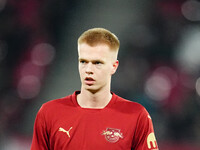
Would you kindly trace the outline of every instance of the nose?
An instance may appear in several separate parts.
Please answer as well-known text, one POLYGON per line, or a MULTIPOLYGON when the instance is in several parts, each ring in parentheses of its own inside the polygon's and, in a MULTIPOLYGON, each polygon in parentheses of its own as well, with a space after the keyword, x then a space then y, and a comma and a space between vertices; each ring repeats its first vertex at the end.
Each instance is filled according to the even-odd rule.
POLYGON ((85 73, 86 72, 88 74, 93 74, 93 64, 92 63, 88 63, 86 67, 85 73))

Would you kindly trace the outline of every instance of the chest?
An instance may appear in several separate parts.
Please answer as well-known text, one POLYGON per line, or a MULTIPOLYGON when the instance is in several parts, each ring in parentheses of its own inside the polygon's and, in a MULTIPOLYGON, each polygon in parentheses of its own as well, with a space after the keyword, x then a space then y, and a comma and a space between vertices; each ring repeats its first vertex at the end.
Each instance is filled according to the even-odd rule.
POLYGON ((89 111, 83 112, 84 111, 65 112, 61 112, 55 115, 49 125, 49 145, 55 149, 73 149, 92 150, 94 149, 98 150, 102 149, 106 150, 109 149, 131 150, 132 141, 134 133, 136 126, 136 120, 133 115, 118 112, 110 110, 105 112, 98 111, 93 112, 89 111))

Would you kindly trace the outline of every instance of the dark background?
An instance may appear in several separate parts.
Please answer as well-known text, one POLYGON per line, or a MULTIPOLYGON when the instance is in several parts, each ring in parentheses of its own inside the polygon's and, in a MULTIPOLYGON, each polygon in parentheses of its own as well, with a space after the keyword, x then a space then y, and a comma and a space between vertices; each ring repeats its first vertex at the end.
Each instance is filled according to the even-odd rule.
POLYGON ((83 31, 95 27, 103 27, 115 33, 119 38, 121 43, 119 55, 120 65, 117 72, 113 77, 112 82, 112 91, 123 97, 140 103, 146 107, 152 117, 158 143, 161 150, 193 150, 200 149, 199 140, 200 142, 200 25, 200 1, 194 0, 101 0, 99 1, 87 0, 0 0, 0 149, 5 150, 25 150, 30 149, 34 121, 36 114, 42 103, 71 94, 76 90, 80 90, 80 83, 78 71, 77 44, 77 39, 83 31))

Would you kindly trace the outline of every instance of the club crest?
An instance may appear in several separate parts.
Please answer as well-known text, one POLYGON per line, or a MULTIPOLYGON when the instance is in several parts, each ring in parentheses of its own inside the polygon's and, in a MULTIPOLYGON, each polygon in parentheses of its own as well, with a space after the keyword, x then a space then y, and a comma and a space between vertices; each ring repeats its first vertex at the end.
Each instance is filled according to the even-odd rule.
POLYGON ((117 142, 120 138, 123 138, 123 135, 120 131, 120 129, 108 128, 107 129, 103 131, 102 135, 105 135, 105 139, 110 142, 113 143, 117 142))

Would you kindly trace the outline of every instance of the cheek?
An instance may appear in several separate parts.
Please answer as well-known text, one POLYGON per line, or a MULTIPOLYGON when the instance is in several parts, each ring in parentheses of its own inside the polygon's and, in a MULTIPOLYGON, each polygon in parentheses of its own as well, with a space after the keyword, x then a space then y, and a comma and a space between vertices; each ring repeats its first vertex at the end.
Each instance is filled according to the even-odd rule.
POLYGON ((84 67, 83 66, 82 64, 79 64, 78 68, 79 72, 82 72, 84 67))
POLYGON ((111 74, 111 68, 109 67, 110 68, 106 68, 106 69, 102 71, 101 78, 105 79, 106 78, 110 78, 111 74))
POLYGON ((82 69, 79 67, 78 69, 80 77, 83 76, 83 69, 82 69))
POLYGON ((113 67, 114 66, 110 65, 107 70, 107 74, 111 76, 113 73, 113 67))

